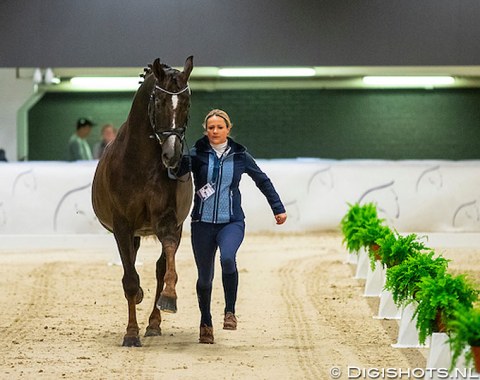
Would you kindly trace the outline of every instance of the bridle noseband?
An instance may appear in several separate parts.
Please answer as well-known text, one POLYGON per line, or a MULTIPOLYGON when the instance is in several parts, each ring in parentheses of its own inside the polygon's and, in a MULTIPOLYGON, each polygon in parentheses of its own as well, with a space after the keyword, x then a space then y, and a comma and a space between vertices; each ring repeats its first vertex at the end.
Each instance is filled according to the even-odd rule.
POLYGON ((183 148, 185 137, 186 126, 180 127, 173 129, 159 132, 156 127, 155 120, 155 90, 157 89, 165 93, 173 96, 178 95, 188 90, 189 92, 189 87, 188 83, 182 90, 176 92, 172 92, 165 89, 161 87, 156 84, 154 87, 150 96, 150 100, 148 106, 148 112, 150 120, 151 125, 153 130, 153 135, 150 135, 149 138, 155 138, 161 146, 163 142, 171 136, 175 136, 180 139, 183 148), (153 113, 152 110, 152 105, 153 107, 153 113))

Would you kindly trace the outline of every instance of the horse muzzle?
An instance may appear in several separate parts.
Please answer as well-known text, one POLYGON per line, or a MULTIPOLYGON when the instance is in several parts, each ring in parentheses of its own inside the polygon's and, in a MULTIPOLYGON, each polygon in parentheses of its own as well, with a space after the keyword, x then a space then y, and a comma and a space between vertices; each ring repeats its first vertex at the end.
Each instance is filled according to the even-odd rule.
POLYGON ((175 135, 171 135, 163 142, 162 147, 162 157, 161 155, 162 162, 166 168, 171 169, 175 169, 179 165, 182 155, 182 145, 179 140, 181 140, 175 135))

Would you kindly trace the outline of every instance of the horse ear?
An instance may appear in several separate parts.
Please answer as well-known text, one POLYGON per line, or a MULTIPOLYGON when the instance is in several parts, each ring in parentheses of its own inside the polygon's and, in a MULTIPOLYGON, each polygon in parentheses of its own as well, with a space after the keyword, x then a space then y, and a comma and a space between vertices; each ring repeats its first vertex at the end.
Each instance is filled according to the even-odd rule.
POLYGON ((160 58, 156 58, 152 66, 152 69, 154 74, 158 81, 162 81, 165 75, 165 74, 160 62, 160 58))
POLYGON ((189 56, 186 60, 184 66, 183 73, 186 80, 188 80, 193 68, 193 56, 189 56))

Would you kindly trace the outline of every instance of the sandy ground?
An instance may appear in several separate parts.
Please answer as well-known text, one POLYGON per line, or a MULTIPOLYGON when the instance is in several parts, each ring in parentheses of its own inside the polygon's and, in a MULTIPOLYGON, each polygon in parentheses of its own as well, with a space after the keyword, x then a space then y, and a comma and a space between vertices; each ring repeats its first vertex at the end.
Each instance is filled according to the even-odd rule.
MULTIPOLYGON (((348 379, 345 369, 349 366, 364 368, 425 368, 428 349, 392 348, 398 337, 399 321, 373 319, 378 311, 379 297, 363 298, 365 280, 354 279, 355 267, 346 263, 347 255, 341 243, 341 236, 333 232, 301 235, 247 235, 238 257, 240 283, 237 308, 239 323, 237 332, 222 330, 223 294, 221 288, 221 275, 216 277, 212 304, 216 344, 212 345, 198 345, 199 315, 195 292, 196 273, 190 249, 189 236, 185 236, 177 255, 179 310, 177 314, 163 314, 162 336, 145 338, 143 334, 152 308, 155 288, 154 264, 158 256, 159 246, 154 240, 144 240, 138 256, 142 264, 137 267, 146 296, 138 308, 143 348, 125 348, 121 346, 127 320, 127 309, 121 285, 122 267, 107 264, 115 258, 114 246, 109 252, 82 249, 50 251, 0 251, 0 379, 160 379, 166 377, 178 379, 330 379, 330 369, 335 366, 344 372, 339 378, 348 379)), ((450 268, 454 271, 468 272, 480 280, 480 252, 470 249, 436 249, 451 260, 450 268)), ((217 257, 217 275, 220 270, 217 257)))

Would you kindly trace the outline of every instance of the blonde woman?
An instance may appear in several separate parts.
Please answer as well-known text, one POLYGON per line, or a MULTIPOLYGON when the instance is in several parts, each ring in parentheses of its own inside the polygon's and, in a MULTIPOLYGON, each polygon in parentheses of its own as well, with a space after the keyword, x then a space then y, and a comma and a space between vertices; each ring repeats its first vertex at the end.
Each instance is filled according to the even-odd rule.
POLYGON ((220 249, 220 259, 222 270, 222 280, 225 298, 224 321, 223 328, 227 330, 236 330, 237 324, 235 309, 238 285, 238 273, 236 263, 236 254, 243 240, 245 230, 244 213, 241 206, 241 198, 239 187, 242 174, 248 174, 266 198, 271 208, 277 224, 283 224, 287 217, 284 206, 272 183, 265 173, 259 168, 254 159, 247 151, 245 147, 237 143, 229 137, 232 126, 229 116, 225 111, 214 109, 207 114, 203 124, 205 136, 197 141, 191 151, 191 165, 195 189, 194 204, 191 215, 191 228, 192 246, 198 273, 196 289, 201 314, 199 343, 214 344, 212 319, 210 309, 216 250, 220 249))

